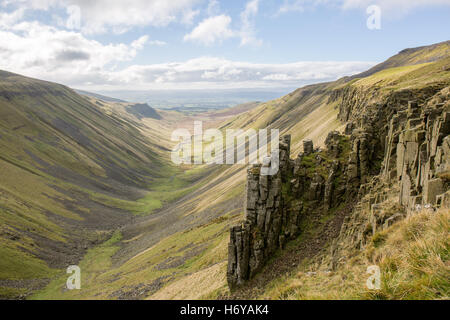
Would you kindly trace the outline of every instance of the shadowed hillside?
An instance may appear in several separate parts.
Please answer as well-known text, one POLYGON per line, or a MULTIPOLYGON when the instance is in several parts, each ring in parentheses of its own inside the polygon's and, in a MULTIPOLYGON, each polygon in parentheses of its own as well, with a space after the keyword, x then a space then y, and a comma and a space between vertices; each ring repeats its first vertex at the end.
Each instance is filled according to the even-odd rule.
POLYGON ((135 116, 139 119, 148 118, 158 119, 158 121, 162 117, 157 113, 155 109, 151 108, 148 104, 133 104, 135 105, 131 105, 126 108, 129 113, 135 116))
POLYGON ((29 293, 29 288, 40 288, 56 270, 78 262, 88 248, 109 238, 111 232, 132 221, 135 215, 146 214, 161 207, 164 201, 179 196, 176 192, 192 182, 191 178, 186 179, 176 176, 182 171, 169 165, 166 141, 161 141, 151 128, 113 112, 106 112, 101 107, 105 102, 94 103, 64 86, 28 78, 2 71, 0 77, 0 238, 2 258, 0 262, 0 296, 16 296, 29 293), (163 184, 167 189, 156 189, 163 184))

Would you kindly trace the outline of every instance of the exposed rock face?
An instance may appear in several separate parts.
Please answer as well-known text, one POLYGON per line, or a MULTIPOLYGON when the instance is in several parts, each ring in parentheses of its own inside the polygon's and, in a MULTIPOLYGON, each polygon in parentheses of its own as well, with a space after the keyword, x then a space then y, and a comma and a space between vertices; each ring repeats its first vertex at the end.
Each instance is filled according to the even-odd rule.
MULTIPOLYGON (((258 273, 275 251, 283 247, 285 243, 299 235, 302 214, 309 210, 313 210, 324 207, 329 208, 335 203, 339 192, 343 192, 342 188, 335 188, 335 180, 341 174, 339 160, 323 159, 320 151, 315 151, 311 140, 304 141, 305 151, 295 160, 290 160, 290 136, 281 137, 279 153, 280 167, 276 175, 269 176, 261 174, 262 165, 254 165, 248 169, 246 191, 246 210, 245 221, 239 225, 232 228, 230 233, 229 256, 227 278, 230 289, 240 285, 258 273), (322 168, 321 173, 310 170, 315 167, 322 168)), ((335 132, 329 142, 336 148, 331 153, 337 158, 341 149, 342 136, 335 132)), ((262 166, 270 166, 270 162, 268 161, 262 166)))
POLYGON ((339 168, 339 161, 335 160, 334 160, 331 168, 329 176, 325 184, 324 198, 325 208, 327 210, 331 208, 334 198, 333 200, 334 182, 336 178, 337 171, 339 168))
POLYGON ((368 133, 361 129, 359 129, 354 131, 351 137, 352 150, 349 158, 347 171, 348 183, 356 186, 362 183, 366 182, 369 171, 369 165, 370 149, 369 144, 368 133))
MULTIPOLYGON (((281 194, 282 182, 281 175, 289 165, 290 137, 283 137, 280 143, 280 167, 276 175, 261 175, 261 165, 255 165, 248 169, 246 191, 246 213, 245 222, 238 226, 233 227, 230 234, 229 255, 227 278, 229 284, 232 288, 243 283, 257 273, 264 264, 266 260, 285 240, 281 237, 281 229, 283 221, 283 208, 282 203, 283 199, 281 194)), ((267 162, 263 165, 270 166, 270 162, 267 162)), ((290 220, 296 218, 290 217, 286 217, 290 220)))
POLYGON ((352 213, 343 224, 339 238, 335 243, 342 248, 360 248, 365 246, 367 242, 375 233, 388 227, 398 220, 423 209, 432 209, 440 207, 450 208, 450 88, 446 88, 440 92, 426 104, 420 106, 415 102, 409 102, 407 108, 401 109, 393 115, 387 127, 387 133, 384 144, 385 150, 380 172, 378 176, 369 176, 367 183, 362 183, 359 192, 359 202, 352 213))
POLYGON ((303 143, 304 153, 305 155, 309 155, 309 154, 313 153, 314 149, 313 145, 313 141, 311 140, 305 140, 303 143))
POLYGON ((412 101, 406 104, 405 100, 415 93, 406 91, 392 94, 384 101, 365 107, 370 100, 355 88, 337 92, 329 99, 340 100, 338 119, 347 123, 344 136, 335 131, 330 132, 325 142, 326 151, 315 150, 311 140, 304 140, 304 151, 294 160, 290 159, 290 136, 282 137, 280 144, 280 169, 276 176, 260 176, 261 166, 254 166, 248 170, 246 218, 242 224, 231 229, 229 249, 228 282, 230 289, 238 286, 254 276, 264 265, 274 252, 288 241, 301 233, 300 225, 303 215, 333 208, 345 203, 352 204, 342 226, 339 237, 332 243, 331 269, 346 259, 341 253, 347 248, 352 250, 364 247, 374 234, 422 208, 450 207, 450 86, 436 93, 432 87, 416 93, 423 103, 412 101))
POLYGON ((354 123, 350 122, 349 121, 346 125, 345 130, 345 134, 347 135, 351 135, 354 129, 354 123))
POLYGON ((327 148, 328 154, 333 157, 336 158, 338 157, 340 152, 339 147, 339 143, 340 133, 337 131, 333 131, 328 134, 328 135, 325 141, 325 144, 327 148))
POLYGON ((399 203, 409 211, 413 211, 426 205, 436 206, 438 199, 448 188, 448 183, 444 178, 450 171, 450 150, 448 146, 450 135, 450 111, 445 109, 443 105, 437 105, 420 108, 416 103, 410 102, 407 110, 401 111, 394 116, 389 126, 389 133, 386 139, 386 148, 385 161, 383 165, 382 176, 385 181, 391 182, 399 181, 399 203))

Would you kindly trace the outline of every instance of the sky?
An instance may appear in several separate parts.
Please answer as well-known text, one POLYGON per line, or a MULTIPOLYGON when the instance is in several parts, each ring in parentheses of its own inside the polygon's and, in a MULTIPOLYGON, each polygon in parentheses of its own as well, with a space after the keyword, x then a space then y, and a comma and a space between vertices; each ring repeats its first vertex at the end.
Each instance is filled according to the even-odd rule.
POLYGON ((55 82, 90 91, 191 89, 244 89, 295 88, 307 84, 333 80, 364 71, 404 49, 450 40, 450 0, 174 0, 0 0, 0 69, 55 82))

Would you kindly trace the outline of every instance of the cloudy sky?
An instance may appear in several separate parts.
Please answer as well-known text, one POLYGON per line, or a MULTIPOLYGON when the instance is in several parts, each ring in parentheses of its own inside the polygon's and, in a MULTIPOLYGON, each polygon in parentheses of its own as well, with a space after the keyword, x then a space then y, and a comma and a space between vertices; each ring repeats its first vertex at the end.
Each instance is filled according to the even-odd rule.
POLYGON ((450 0, 185 0, 0 0, 0 69, 61 83, 77 88, 95 91, 167 89, 273 88, 278 87, 297 87, 304 84, 331 80, 363 71, 403 49, 449 40, 450 20, 450 0), (381 29, 370 30, 367 26, 367 8, 376 4, 381 10, 381 29))

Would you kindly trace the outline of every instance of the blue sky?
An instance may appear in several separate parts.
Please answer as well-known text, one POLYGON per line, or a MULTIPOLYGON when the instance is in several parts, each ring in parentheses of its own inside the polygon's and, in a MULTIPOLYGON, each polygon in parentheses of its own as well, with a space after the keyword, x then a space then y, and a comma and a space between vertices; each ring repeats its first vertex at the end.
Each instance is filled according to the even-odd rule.
POLYGON ((298 87, 304 84, 330 80, 363 71, 403 49, 449 40, 450 20, 450 0, 249 0, 245 1, 229 0, 142 0, 126 1, 96 0, 0 0, 0 69, 7 70, 88 90, 210 89, 298 87), (370 30, 366 23, 370 15, 366 11, 371 4, 380 9, 381 29, 370 30))

